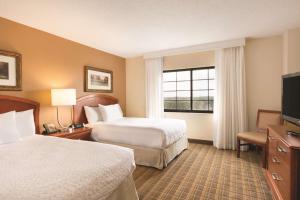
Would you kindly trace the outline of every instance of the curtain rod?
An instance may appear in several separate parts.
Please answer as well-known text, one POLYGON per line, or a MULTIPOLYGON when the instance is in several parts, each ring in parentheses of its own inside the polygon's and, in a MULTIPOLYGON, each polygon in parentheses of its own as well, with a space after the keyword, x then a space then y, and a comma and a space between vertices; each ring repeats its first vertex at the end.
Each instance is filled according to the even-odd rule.
POLYGON ((245 46, 245 38, 240 38, 242 39, 231 40, 208 43, 197 45, 190 46, 178 48, 171 49, 153 52, 150 52, 143 55, 144 59, 161 57, 177 55, 184 54, 200 52, 207 51, 212 51, 223 48, 227 48, 239 46, 245 46))

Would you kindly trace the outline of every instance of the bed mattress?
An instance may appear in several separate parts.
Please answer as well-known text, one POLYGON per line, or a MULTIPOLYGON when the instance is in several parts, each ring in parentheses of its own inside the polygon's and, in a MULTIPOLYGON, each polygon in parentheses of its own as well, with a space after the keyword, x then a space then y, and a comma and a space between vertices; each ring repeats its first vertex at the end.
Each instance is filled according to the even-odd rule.
POLYGON ((116 146, 85 141, 73 140, 44 136, 33 136, 19 142, 11 144, 0 145, 0 170, 1 174, 0 183, 0 199, 28 200, 53 199, 69 200, 86 199, 93 200, 106 199, 133 171, 135 167, 133 151, 130 149, 116 146))
POLYGON ((157 120, 145 118, 137 118, 125 117, 120 119, 108 122, 99 122, 87 125, 93 128, 92 133, 92 138, 97 141, 101 142, 102 141, 127 144, 146 147, 155 148, 165 148, 177 141, 185 135, 186 131, 186 124, 184 120, 174 119, 165 119, 157 120))

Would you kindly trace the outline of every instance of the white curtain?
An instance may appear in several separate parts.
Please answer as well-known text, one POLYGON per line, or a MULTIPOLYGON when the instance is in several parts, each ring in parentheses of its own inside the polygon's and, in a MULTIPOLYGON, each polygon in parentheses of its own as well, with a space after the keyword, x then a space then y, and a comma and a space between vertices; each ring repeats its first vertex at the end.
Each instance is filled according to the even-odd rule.
POLYGON ((245 72, 244 51, 244 47, 236 47, 216 50, 216 88, 214 117, 215 119, 214 146, 220 149, 229 149, 236 150, 236 140, 237 133, 242 132, 247 130, 246 95, 245 72))
POLYGON ((145 59, 146 73, 146 113, 147 117, 152 118, 163 118, 163 112, 164 108, 163 99, 162 83, 163 69, 163 59, 161 58, 153 58, 149 59, 145 59))

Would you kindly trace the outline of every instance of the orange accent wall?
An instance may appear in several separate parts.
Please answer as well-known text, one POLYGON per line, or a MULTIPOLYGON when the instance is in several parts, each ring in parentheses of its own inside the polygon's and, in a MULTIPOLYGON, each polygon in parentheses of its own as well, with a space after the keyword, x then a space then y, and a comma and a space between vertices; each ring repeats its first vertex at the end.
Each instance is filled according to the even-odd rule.
MULTIPOLYGON (((50 105, 50 88, 77 88, 77 97, 91 94, 84 91, 84 66, 87 65, 99 68, 113 70, 114 92, 109 94, 119 99, 123 110, 125 110, 126 92, 126 84, 125 59, 108 53, 91 48, 86 46, 24 25, 2 18, 0 18, 0 49, 10 51, 17 52, 22 54, 22 85, 23 91, 0 91, 0 94, 23 97, 35 100, 41 103, 40 123, 51 122, 56 122, 56 113, 55 108, 50 105)), ((67 123, 70 119, 70 108, 62 108, 61 120, 67 123)))

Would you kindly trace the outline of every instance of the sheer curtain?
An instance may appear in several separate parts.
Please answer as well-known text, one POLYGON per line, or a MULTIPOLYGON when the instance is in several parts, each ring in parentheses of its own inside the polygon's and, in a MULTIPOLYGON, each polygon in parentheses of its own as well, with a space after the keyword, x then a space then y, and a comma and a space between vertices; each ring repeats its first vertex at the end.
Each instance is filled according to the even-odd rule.
POLYGON ((163 99, 162 82, 163 70, 163 59, 161 58, 153 58, 149 59, 145 59, 146 73, 146 113, 147 117, 152 118, 163 118, 163 112, 164 108, 163 99))
POLYGON ((215 120, 214 145, 215 146, 220 149, 229 149, 236 150, 236 137, 237 133, 242 132, 247 130, 246 96, 245 73, 244 51, 244 47, 236 47, 216 50, 216 88, 214 116, 215 120))

